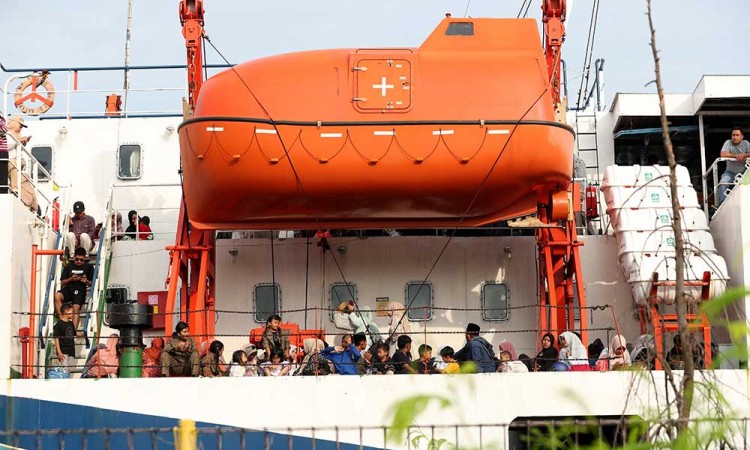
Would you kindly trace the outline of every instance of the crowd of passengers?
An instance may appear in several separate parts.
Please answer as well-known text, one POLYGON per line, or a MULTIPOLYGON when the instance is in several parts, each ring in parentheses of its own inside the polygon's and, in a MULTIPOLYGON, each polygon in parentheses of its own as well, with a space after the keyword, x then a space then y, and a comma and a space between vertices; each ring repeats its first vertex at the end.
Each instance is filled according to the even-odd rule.
MULTIPOLYGON (((655 356, 653 338, 649 335, 641 335, 636 342, 631 355, 624 336, 615 335, 606 348, 598 338, 586 350, 576 332, 562 332, 557 340, 549 333, 543 336, 539 353, 534 358, 517 353, 512 343, 507 341, 500 343, 497 356, 491 344, 480 335, 480 326, 469 322, 465 332, 466 344, 457 351, 449 346, 442 347, 436 358, 430 345, 423 344, 417 349, 416 358, 412 354, 412 339, 406 334, 391 336, 384 341, 372 342, 364 332, 342 336, 339 345, 331 346, 319 338, 304 339, 302 349, 290 344, 289 334, 281 328, 281 318, 275 314, 268 318, 260 346, 251 344, 233 352, 229 364, 224 358, 224 343, 215 339, 202 355, 185 322, 178 322, 172 335, 166 340, 160 337, 153 339, 150 346, 143 350, 142 377, 194 376, 211 377, 283 376, 362 375, 418 374, 443 374, 503 372, 558 371, 606 371, 632 368, 653 369, 655 356), (395 343, 396 350, 391 351, 390 340, 395 343)), ((117 376, 120 352, 117 335, 113 333, 88 362, 82 377, 104 377, 117 376)), ((676 335, 673 347, 666 356, 667 363, 674 369, 683 369, 684 348, 676 335)), ((71 348, 66 338, 58 335, 55 327, 56 348, 61 362, 67 361, 66 347, 71 348)), ((67 303, 62 309, 61 324, 68 322, 73 309, 67 303)), ((699 346, 693 341, 696 366, 701 368, 703 359, 699 346)), ((59 327, 64 332, 64 324, 59 327)))

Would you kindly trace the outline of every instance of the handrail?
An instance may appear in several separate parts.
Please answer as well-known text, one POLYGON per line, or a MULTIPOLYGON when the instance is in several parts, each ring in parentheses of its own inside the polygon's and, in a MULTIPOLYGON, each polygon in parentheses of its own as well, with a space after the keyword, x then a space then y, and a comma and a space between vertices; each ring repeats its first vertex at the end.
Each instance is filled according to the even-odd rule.
MULTIPOLYGON (((50 266, 44 304, 42 310, 42 315, 39 326, 38 334, 41 349, 45 349, 44 336, 49 333, 49 329, 46 334, 44 328, 49 327, 48 316, 50 309, 54 312, 54 301, 50 304, 50 296, 56 292, 55 286, 61 271, 57 265, 58 259, 54 258, 50 266)), ((59 231, 56 231, 57 236, 55 246, 55 250, 62 250, 64 256, 65 240, 65 234, 69 227, 70 216, 66 214, 61 218, 59 231)), ((59 208, 59 214, 67 210, 70 201, 69 194, 69 189, 64 189, 62 197, 62 201, 59 208)), ((53 319, 55 314, 50 314, 53 319)))
MULTIPOLYGON (((726 157, 720 157, 715 159, 706 172, 702 174, 702 181, 704 196, 704 211, 708 217, 711 217, 708 210, 709 206, 708 200, 712 197, 717 197, 717 193, 721 185, 728 186, 734 185, 736 181, 729 183, 720 183, 720 177, 718 171, 719 163, 724 162, 736 161, 736 158, 726 157), (707 193, 708 183, 708 177, 711 176, 713 189, 710 195, 707 193)), ((750 160, 745 160, 745 166, 750 168, 750 160)))
MULTIPOLYGON (((188 68, 185 64, 165 65, 152 65, 130 66, 88 66, 72 67, 38 68, 8 68, 0 63, 0 70, 7 73, 17 73, 38 72, 42 70, 46 72, 67 72, 71 71, 76 72, 107 71, 112 71, 127 70, 131 71, 142 70, 161 70, 184 69, 188 68)), ((209 68, 223 68, 234 67, 234 64, 205 64, 204 67, 209 68)))
MULTIPOLYGON (((90 348, 90 342, 88 334, 88 325, 91 318, 94 297, 99 298, 98 292, 99 286, 103 281, 100 278, 102 258, 103 253, 107 258, 110 250, 112 231, 112 201, 114 188, 111 184, 105 206, 104 217, 102 221, 102 227, 99 234, 99 245, 97 251, 92 283, 87 300, 87 304, 86 315, 84 319, 84 335, 86 348, 90 348)), ((96 339, 98 342, 98 335, 96 339)))
POLYGON ((39 161, 32 154, 12 133, 9 132, 5 135, 16 143, 15 157, 13 162, 18 175, 16 181, 17 185, 15 188, 8 183, 9 190, 13 192, 22 200, 23 185, 25 177, 30 182, 34 191, 38 206, 40 195, 45 201, 45 210, 52 202, 44 192, 39 189, 39 171, 55 186, 59 187, 61 186, 39 161), (28 176, 24 171, 22 163, 28 160, 28 176))

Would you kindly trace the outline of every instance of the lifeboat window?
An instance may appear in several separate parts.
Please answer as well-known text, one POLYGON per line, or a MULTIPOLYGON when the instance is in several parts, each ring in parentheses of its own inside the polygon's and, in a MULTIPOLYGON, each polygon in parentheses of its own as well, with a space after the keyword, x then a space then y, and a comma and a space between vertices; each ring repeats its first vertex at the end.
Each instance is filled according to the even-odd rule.
POLYGON ((445 34, 448 36, 474 36, 474 26, 473 22, 453 22, 449 24, 445 34))
POLYGON ((336 282, 331 284, 329 293, 330 299, 331 311, 330 316, 333 321, 333 312, 341 303, 351 301, 358 302, 357 290, 357 286, 353 283, 336 282))
POLYGON ((481 292, 481 303, 483 319, 486 321, 507 321, 509 318, 509 291, 506 284, 495 282, 486 282, 482 285, 481 292))
POLYGON ((262 283, 255 285, 254 294, 255 322, 265 323, 271 314, 279 314, 281 302, 280 295, 281 295, 278 283, 262 283))
POLYGON ((408 309, 407 317, 411 321, 424 321, 431 320, 433 315, 434 297, 433 287, 431 282, 414 281, 407 283, 405 291, 405 304, 408 309))
POLYGON ((141 176, 142 150, 140 144, 124 144, 119 147, 117 156, 118 166, 118 178, 128 180, 139 179, 141 176))
POLYGON ((52 175, 53 161, 53 150, 51 146, 36 146, 31 148, 31 155, 40 163, 41 167, 37 169, 37 176, 39 181, 45 181, 49 180, 48 174, 52 175))

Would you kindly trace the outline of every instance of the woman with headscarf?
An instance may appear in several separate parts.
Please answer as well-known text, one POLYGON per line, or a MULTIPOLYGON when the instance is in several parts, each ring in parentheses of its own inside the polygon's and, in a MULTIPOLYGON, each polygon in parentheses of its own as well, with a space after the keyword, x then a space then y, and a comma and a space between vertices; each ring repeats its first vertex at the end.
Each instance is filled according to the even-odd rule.
POLYGON ((322 340, 314 338, 308 338, 303 341, 303 346, 305 354, 304 358, 296 375, 308 376, 329 375, 333 372, 330 362, 319 352, 327 347, 322 340))
POLYGON ((631 358, 626 346, 626 339, 621 335, 615 335, 612 339, 608 348, 602 351, 596 366, 598 370, 602 371, 611 370, 617 370, 626 368, 631 365, 631 358))
POLYGON ((644 369, 649 370, 655 370, 655 354, 656 356, 654 340, 653 336, 649 334, 643 334, 636 339, 631 356, 634 366, 640 366, 644 369))
POLYGON ((121 240, 124 235, 123 225, 122 220, 123 222, 122 214, 117 211, 112 213, 111 225, 112 233, 112 240, 121 240))
POLYGON ((554 347, 555 340, 554 335, 550 333, 546 333, 542 338, 540 351, 535 358, 534 366, 536 371, 550 371, 552 364, 558 360, 558 350, 554 347))
POLYGON ((588 362, 588 354, 579 337, 572 332, 566 331, 559 336, 558 341, 560 346, 559 361, 562 362, 569 367, 570 371, 591 371, 591 368, 588 362))
POLYGON ((142 355, 142 377, 161 377, 160 356, 164 346, 164 339, 160 337, 156 337, 151 341, 151 346, 143 350, 142 355))
POLYGON ((118 347, 119 337, 117 334, 111 334, 108 338, 104 348, 99 348, 87 363, 82 376, 85 378, 103 378, 116 376, 119 368, 119 351, 118 347))
POLYGON ((391 354, 397 350, 397 341, 399 336, 408 334, 411 332, 408 318, 404 317, 406 313, 404 305, 399 302, 390 302, 388 306, 387 313, 390 318, 389 327, 389 335, 386 341, 389 345, 391 354))

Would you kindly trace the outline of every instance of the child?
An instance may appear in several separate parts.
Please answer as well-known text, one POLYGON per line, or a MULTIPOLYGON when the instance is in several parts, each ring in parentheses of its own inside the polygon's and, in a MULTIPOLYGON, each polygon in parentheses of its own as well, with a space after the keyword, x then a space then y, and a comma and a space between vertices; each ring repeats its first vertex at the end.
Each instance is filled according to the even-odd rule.
POLYGON ((507 351, 502 351, 500 354, 500 364, 497 371, 506 373, 510 372, 517 373, 523 373, 528 372, 528 368, 523 362, 519 361, 513 361, 511 353, 507 351))
POLYGON ((448 374, 456 374, 460 373, 460 367, 458 363, 454 357, 454 350, 451 346, 446 346, 440 351, 440 355, 442 359, 447 365, 443 371, 443 373, 448 374))
POLYGON ((265 376, 285 376, 288 374, 290 367, 288 361, 283 361, 283 354, 278 352, 272 354, 269 362, 264 363, 260 366, 264 369, 263 370, 265 376))
POLYGON ((388 344, 384 343, 379 343, 376 348, 376 358, 373 359, 371 369, 371 373, 375 375, 392 374, 394 373, 394 369, 391 363, 391 359, 388 354, 390 348, 388 344))
POLYGON ((247 365, 248 360, 247 356, 243 350, 238 350, 233 353, 232 358, 232 362, 230 366, 229 375, 231 377, 242 377, 246 376, 247 370, 246 363, 247 365))
POLYGON ((435 368, 434 362, 432 359, 432 347, 426 344, 423 344, 418 348, 418 352, 420 357, 416 364, 416 373, 423 374, 431 374, 440 373, 440 371, 435 368))
POLYGON ((64 370, 69 371, 71 367, 75 364, 75 341, 76 331, 73 324, 73 306, 68 303, 61 305, 59 320, 54 326, 53 330, 53 334, 55 341, 55 347, 59 364, 64 370))

